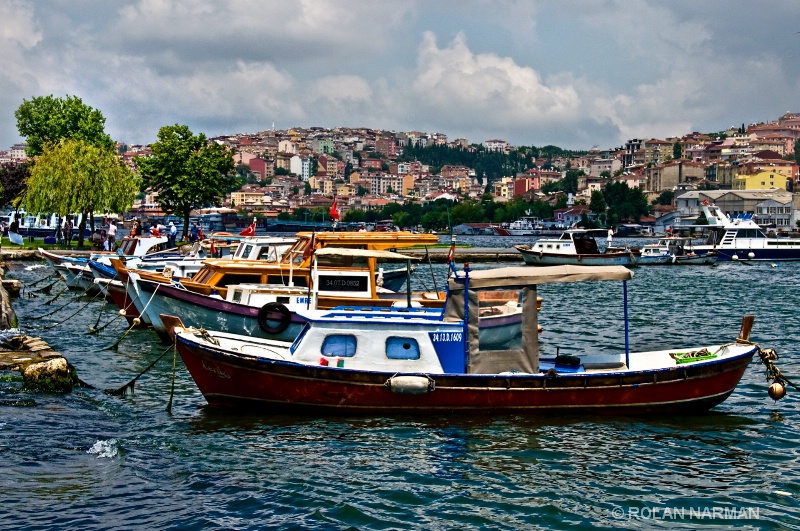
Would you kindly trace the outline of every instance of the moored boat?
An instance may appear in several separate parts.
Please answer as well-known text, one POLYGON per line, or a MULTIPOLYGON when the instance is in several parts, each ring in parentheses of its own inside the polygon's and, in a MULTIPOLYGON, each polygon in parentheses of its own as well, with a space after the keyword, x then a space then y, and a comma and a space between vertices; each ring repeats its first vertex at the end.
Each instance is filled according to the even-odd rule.
POLYGON ((715 252, 719 261, 745 260, 762 261, 800 261, 800 239, 774 236, 770 237, 764 231, 752 218, 752 214, 742 214, 729 217, 718 206, 705 204, 701 207, 708 225, 678 226, 674 227, 677 232, 683 229, 699 229, 708 231, 708 236, 705 244, 695 245, 693 249, 696 254, 706 254, 710 252, 715 252))
POLYGON ((308 323, 293 344, 182 327, 175 318, 163 316, 174 332, 178 352, 207 401, 214 405, 254 407, 268 413, 282 409, 304 409, 316 412, 383 413, 394 412, 424 414, 457 411, 498 412, 600 411, 620 413, 663 412, 697 413, 723 402, 733 391, 759 347, 748 341, 752 319, 745 319, 736 342, 714 344, 701 341, 695 346, 670 347, 642 352, 629 352, 627 314, 625 318, 625 349, 610 355, 570 352, 570 356, 540 355, 537 333, 536 285, 584 281, 628 281, 634 273, 621 266, 597 267, 563 266, 544 268, 506 268, 470 272, 449 281, 450 298, 442 316, 425 309, 337 309, 305 313, 308 323), (519 347, 493 351, 481 348, 477 333, 478 314, 474 311, 479 290, 518 289, 522 291, 523 320, 519 347))
POLYGON ((605 235, 608 231, 601 229, 567 229, 557 238, 541 238, 535 241, 533 245, 516 245, 515 247, 521 254, 526 264, 536 266, 569 265, 597 266, 604 265, 619 265, 634 268, 637 264, 637 257, 633 251, 625 248, 616 248, 608 249, 604 252, 600 252, 596 239, 599 235, 605 235))

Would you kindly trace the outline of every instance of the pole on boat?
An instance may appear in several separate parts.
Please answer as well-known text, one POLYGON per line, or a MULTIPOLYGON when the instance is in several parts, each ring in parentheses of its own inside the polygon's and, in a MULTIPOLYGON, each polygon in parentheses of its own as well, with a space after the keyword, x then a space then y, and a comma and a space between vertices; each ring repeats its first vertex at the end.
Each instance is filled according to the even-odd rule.
POLYGON ((629 329, 628 308, 628 304, 627 281, 623 279, 623 300, 624 322, 625 350, 626 367, 630 368, 629 357, 630 353, 629 342, 629 329))
POLYGON ((464 281, 464 342, 463 340, 464 348, 463 354, 464 356, 463 362, 464 372, 468 370, 469 352, 469 277, 470 268, 468 263, 464 263, 464 270, 465 274, 464 281))
POLYGON ((407 308, 410 310, 412 306, 412 296, 410 282, 411 284, 411 260, 407 260, 406 280, 407 288, 407 308))

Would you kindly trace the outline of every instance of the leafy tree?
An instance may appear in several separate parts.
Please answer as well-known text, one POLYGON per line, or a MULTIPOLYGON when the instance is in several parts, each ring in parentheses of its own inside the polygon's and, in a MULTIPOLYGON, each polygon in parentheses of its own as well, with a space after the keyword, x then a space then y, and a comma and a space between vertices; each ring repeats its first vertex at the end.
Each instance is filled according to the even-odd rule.
POLYGON ((290 173, 289 169, 281 167, 277 167, 279 168, 275 168, 274 173, 275 176, 286 176, 290 174, 290 173))
POLYGON ((304 185, 304 195, 310 195, 312 192, 310 183, 307 180, 304 185))
POLYGON ((83 140, 65 139, 57 144, 48 144, 31 171, 26 190, 20 199, 20 204, 30 212, 55 212, 62 216, 75 212, 83 213, 79 228, 79 247, 83 245, 84 233, 88 216, 96 211, 109 212, 121 212, 130 208, 140 187, 140 179, 116 155, 112 149, 91 144, 83 140))
POLYGON ((30 100, 24 100, 15 113, 19 134, 26 138, 28 156, 33 157, 40 155, 48 143, 56 143, 65 138, 78 139, 90 144, 113 150, 114 145, 109 135, 104 132, 105 119, 100 111, 84 104, 80 98, 73 96, 58 98, 50 96, 36 97, 30 100))
POLYGON ((602 191, 596 190, 592 192, 590 200, 590 208, 592 212, 599 213, 604 213, 607 207, 606 201, 602 191))
POLYGON ((795 139, 794 148, 794 154, 795 160, 799 165, 800 163, 800 138, 796 140, 795 139))
POLYGON ((673 151, 672 158, 676 160, 681 158, 682 156, 682 147, 680 143, 676 141, 673 145, 673 151))
POLYGON ((153 156, 136 158, 136 165, 142 175, 144 187, 158 194, 157 201, 164 211, 178 215, 184 219, 183 237, 188 234, 190 213, 193 209, 209 206, 220 206, 222 197, 240 183, 239 179, 231 174, 234 168, 233 151, 215 142, 209 143, 204 134, 194 135, 186 125, 163 126, 158 132, 158 141, 150 146, 153 156))
POLYGON ((26 181, 30 175, 31 167, 31 163, 7 163, 0 166, 0 204, 11 204, 16 198, 20 196, 25 189, 26 181))
POLYGON ((655 205, 672 205, 674 200, 674 191, 670 190, 664 190, 660 194, 653 203, 655 205))

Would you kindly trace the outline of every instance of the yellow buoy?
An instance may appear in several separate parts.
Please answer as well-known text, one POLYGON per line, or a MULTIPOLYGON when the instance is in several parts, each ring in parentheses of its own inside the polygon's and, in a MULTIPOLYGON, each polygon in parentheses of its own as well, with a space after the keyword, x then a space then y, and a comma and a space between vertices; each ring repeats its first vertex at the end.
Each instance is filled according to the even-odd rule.
POLYGON ((785 395, 785 391, 786 393, 785 387, 781 382, 775 381, 770 386, 768 389, 768 393, 771 398, 776 401, 782 399, 785 395))
POLYGON ((141 324, 141 319, 137 317, 138 318, 134 318, 132 322, 134 326, 137 326, 141 324))
POLYGON ((119 315, 124 317, 126 314, 126 310, 124 309, 120 309, 119 311, 119 315))

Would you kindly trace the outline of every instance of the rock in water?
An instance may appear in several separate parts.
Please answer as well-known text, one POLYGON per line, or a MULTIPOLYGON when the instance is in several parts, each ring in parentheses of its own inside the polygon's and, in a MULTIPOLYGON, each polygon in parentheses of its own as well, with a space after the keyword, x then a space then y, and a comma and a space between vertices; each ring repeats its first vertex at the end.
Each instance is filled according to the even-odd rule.
POLYGON ((58 357, 44 362, 36 363, 27 366, 22 372, 23 380, 23 384, 25 388, 57 393, 66 393, 71 391, 74 386, 78 384, 79 380, 75 368, 62 357, 58 357))

